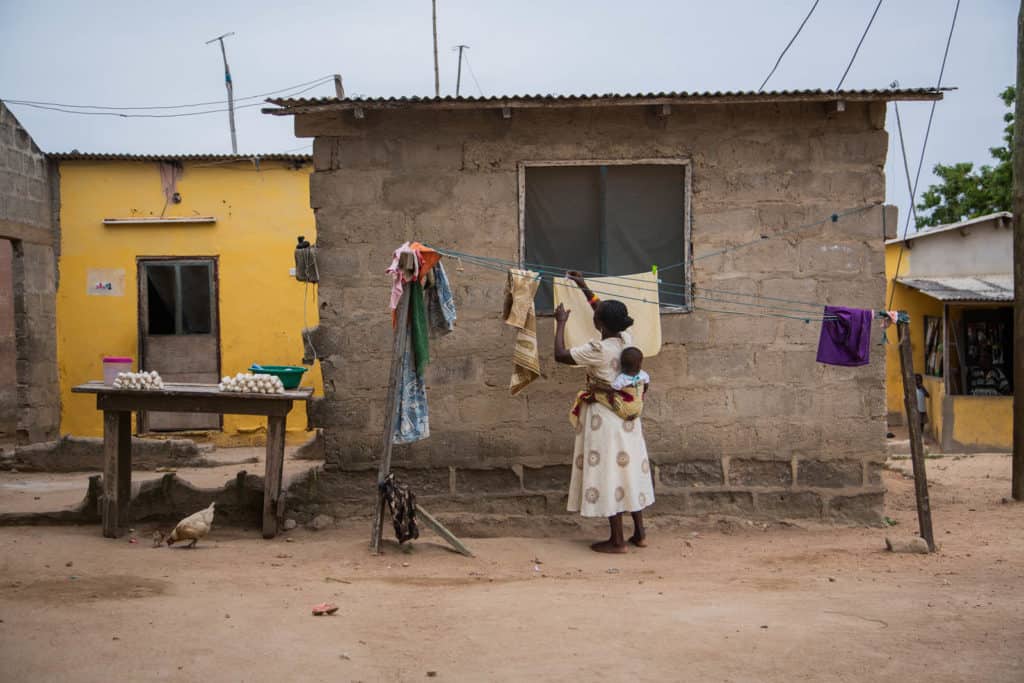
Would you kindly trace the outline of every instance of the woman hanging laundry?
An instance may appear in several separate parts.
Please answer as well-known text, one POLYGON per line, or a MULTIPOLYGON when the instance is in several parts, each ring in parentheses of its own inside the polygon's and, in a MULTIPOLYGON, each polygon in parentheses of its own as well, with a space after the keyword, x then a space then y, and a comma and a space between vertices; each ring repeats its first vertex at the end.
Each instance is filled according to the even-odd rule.
MULTIPOLYGON (((608 517, 610 525, 610 539, 590 546, 597 552, 626 553, 622 513, 631 512, 635 533, 627 540, 638 547, 646 546, 642 510, 654 502, 654 492, 641 418, 625 419, 603 404, 595 401, 582 404, 576 427, 572 472, 567 508, 586 517, 608 517)), ((589 390, 596 384, 611 385, 620 371, 620 355, 633 342, 627 330, 633 323, 624 304, 616 300, 601 301, 592 293, 579 273, 571 272, 567 275, 580 287, 593 308, 594 324, 602 337, 568 350, 564 340, 565 325, 571 312, 560 305, 555 311, 556 325, 554 355, 556 362, 586 367, 589 390)))

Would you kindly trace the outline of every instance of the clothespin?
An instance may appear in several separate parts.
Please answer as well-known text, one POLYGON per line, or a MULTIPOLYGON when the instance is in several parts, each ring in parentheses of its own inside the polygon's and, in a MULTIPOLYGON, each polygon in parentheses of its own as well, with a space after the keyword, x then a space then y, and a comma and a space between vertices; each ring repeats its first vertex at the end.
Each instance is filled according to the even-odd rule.
POLYGON ((455 256, 454 257, 457 263, 456 271, 459 272, 464 272, 464 269, 465 270, 463 266, 461 257, 455 256))

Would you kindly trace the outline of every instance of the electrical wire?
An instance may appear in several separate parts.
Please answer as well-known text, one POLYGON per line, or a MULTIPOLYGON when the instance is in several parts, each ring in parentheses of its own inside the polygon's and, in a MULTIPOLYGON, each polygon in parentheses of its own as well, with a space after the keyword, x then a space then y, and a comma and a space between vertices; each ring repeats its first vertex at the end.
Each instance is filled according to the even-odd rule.
POLYGON ((783 49, 771 70, 765 78, 757 92, 762 92, 767 83, 775 72, 787 52, 800 34, 805 25, 819 4, 820 0, 815 0, 811 8, 800 24, 795 33, 783 49))
MULTIPOLYGON (((156 110, 186 109, 204 106, 221 105, 226 105, 228 100, 221 100, 202 102, 190 104, 170 105, 128 106, 79 105, 41 101, 14 99, 5 99, 5 101, 28 105, 29 104, 76 109, 95 109, 113 111, 156 110)), ((316 79, 284 88, 255 95, 236 98, 233 100, 237 102, 266 97, 309 86, 319 85, 333 79, 333 74, 316 79)))
POLYGON ((880 8, 882 4, 883 0, 879 0, 865 29, 841 78, 835 89, 836 91, 840 90, 849 72, 866 37, 880 8))
MULTIPOLYGON (((111 116, 121 118, 141 118, 156 119, 186 117, 205 115, 225 112, 230 110, 230 107, 203 110, 199 111, 158 114, 130 113, 125 113, 117 111, 84 111, 64 108, 60 106, 41 105, 17 100, 3 100, 6 104, 10 104, 44 110, 56 111, 63 113, 91 116, 111 116)), ((321 81, 294 93, 290 93, 292 97, 303 94, 327 82, 321 81)), ((234 110, 265 106, 263 101, 235 106, 234 110)))
POLYGON ((468 57, 467 53, 463 58, 465 61, 468 68, 470 74, 478 90, 480 97, 485 97, 482 88, 481 88, 474 71, 470 63, 468 57))
MULTIPOLYGON (((910 209, 901 239, 905 241, 909 231, 911 215, 917 223, 916 207, 916 194, 937 102, 933 100, 931 104, 930 111, 917 170, 913 184, 910 181, 910 175, 899 112, 898 103, 894 102, 897 124, 904 163, 904 167, 910 195, 910 209)), ((958 16, 960 0, 956 0, 953 16, 944 51, 937 80, 936 91, 941 87, 950 47, 958 16)), ((901 266, 905 244, 901 242, 897 260, 896 268, 893 274, 888 309, 892 308, 896 290, 896 282, 901 266)), ((892 87, 896 87, 899 83, 894 82, 892 87)))

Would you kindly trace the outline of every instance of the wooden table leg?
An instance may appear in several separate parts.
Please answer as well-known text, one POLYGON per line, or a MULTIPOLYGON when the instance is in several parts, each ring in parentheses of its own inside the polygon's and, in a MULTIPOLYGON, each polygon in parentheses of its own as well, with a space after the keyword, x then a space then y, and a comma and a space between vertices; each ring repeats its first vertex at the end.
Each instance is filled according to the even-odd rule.
POLYGON ((264 487, 263 524, 263 537, 268 539, 274 537, 278 532, 278 524, 284 512, 282 485, 286 419, 284 416, 268 416, 268 423, 266 445, 266 455, 264 487))
POLYGON ((111 538, 120 537, 126 530, 129 520, 131 489, 131 412, 104 411, 104 465, 102 513, 103 536, 111 538))

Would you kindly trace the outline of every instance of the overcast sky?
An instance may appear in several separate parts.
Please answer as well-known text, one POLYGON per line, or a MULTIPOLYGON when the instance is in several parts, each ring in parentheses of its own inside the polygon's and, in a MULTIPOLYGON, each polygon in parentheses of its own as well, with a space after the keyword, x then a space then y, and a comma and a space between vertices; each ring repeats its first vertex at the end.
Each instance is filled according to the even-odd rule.
MULTIPOLYGON (((189 3, 100 0, 0 0, 0 98, 108 106, 174 105, 225 99, 220 51, 205 41, 227 31, 236 33, 226 41, 237 99, 340 73, 350 96, 432 95, 433 79, 430 0, 351 1, 347 0, 231 0, 189 3)), ((454 93, 457 60, 452 45, 469 44, 468 61, 484 95, 661 91, 756 90, 811 5, 813 0, 632 0, 437 0, 442 94, 454 93)), ((997 94, 1015 79, 1016 2, 1012 0, 968 0, 962 3, 943 84, 959 87, 938 104, 920 190, 933 180, 929 170, 936 162, 990 162, 988 148, 1000 142, 1003 108, 997 94)), ((226 113, 163 119, 80 116, 10 105, 44 151, 163 153, 231 152, 226 113)), ((956 0, 885 0, 843 87, 884 88, 897 79, 902 87, 934 86, 956 0)), ((822 0, 766 89, 835 88, 876 4, 875 0, 822 0)), ((236 111, 239 147, 242 152, 305 151, 293 134, 291 118, 263 116, 255 106, 236 111)), ((907 193, 891 104, 889 114, 888 201, 907 210, 907 193)), ((912 170, 920 153, 929 103, 905 103, 900 107, 912 170)), ((462 94, 480 94, 472 75, 463 72, 462 94)), ((329 82, 305 96, 333 95, 329 82)))

